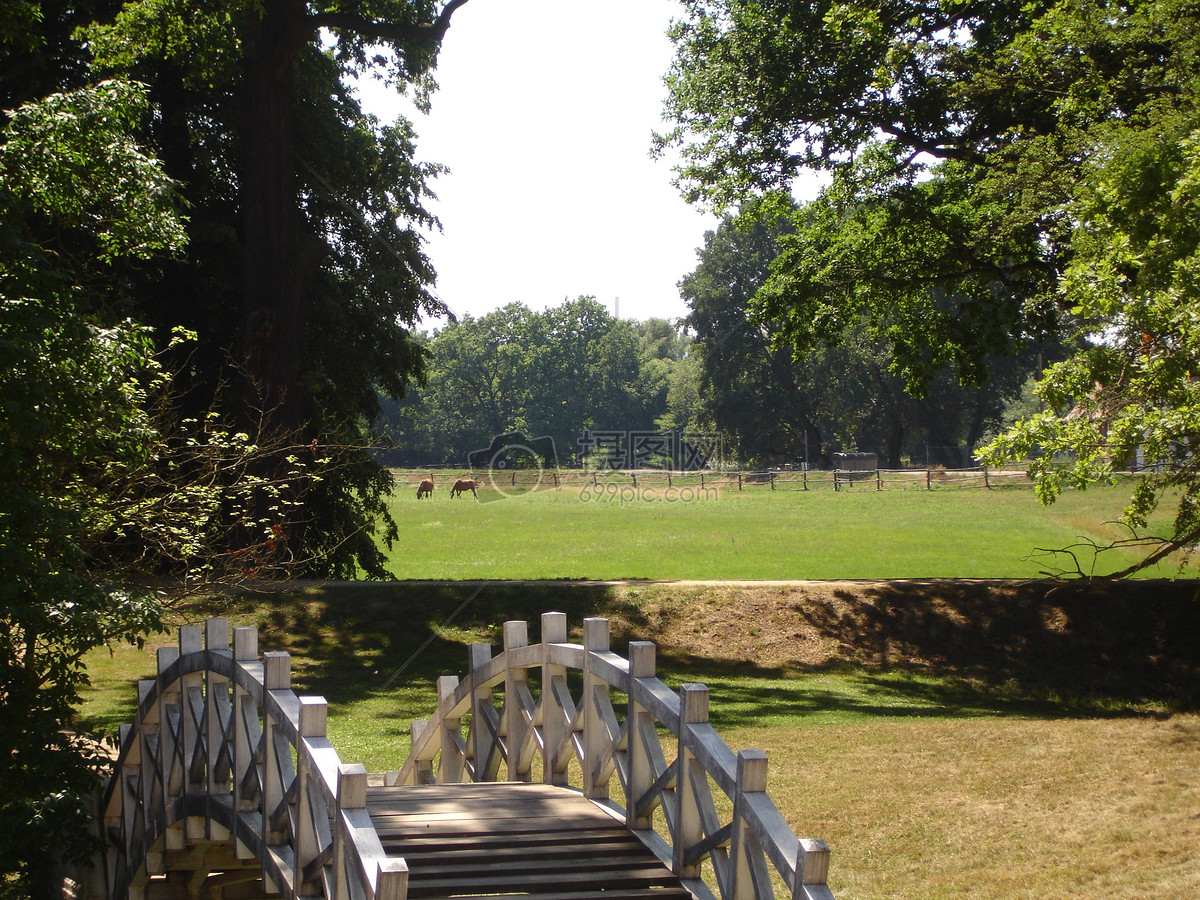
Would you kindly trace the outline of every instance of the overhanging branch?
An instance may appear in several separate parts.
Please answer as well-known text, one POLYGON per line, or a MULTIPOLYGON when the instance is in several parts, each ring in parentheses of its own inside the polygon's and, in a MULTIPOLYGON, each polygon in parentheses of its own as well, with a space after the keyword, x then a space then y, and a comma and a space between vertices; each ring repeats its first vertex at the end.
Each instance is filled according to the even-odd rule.
POLYGON ((314 29, 321 28, 352 32, 374 41, 396 43, 417 40, 441 41, 450 26, 454 12, 466 4, 469 0, 449 0, 433 22, 413 24, 374 21, 352 13, 328 12, 309 17, 309 23, 314 29))

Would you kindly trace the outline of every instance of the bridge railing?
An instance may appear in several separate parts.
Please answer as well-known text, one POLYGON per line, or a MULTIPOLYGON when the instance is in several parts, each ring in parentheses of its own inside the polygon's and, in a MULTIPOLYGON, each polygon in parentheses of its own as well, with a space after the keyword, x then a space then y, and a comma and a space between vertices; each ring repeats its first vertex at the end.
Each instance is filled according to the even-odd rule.
POLYGON ((196 870, 214 886, 263 876, 269 890, 288 898, 317 894, 333 900, 397 900, 406 896, 408 873, 404 860, 385 854, 366 810, 367 772, 361 765, 343 765, 326 737, 327 707, 322 697, 298 697, 290 688, 290 656, 282 652, 258 653, 256 628, 235 627, 230 648, 228 620, 215 618, 180 629, 178 646, 158 649, 156 678, 139 681, 137 721, 120 729, 120 753, 102 803, 108 897, 143 900, 154 875, 165 875, 170 853, 232 842, 237 860, 245 860, 245 870, 226 862, 219 871, 196 870))
POLYGON ((610 650, 609 622, 601 617, 584 619, 583 644, 569 643, 565 613, 543 614, 540 644, 529 645, 527 622, 505 623, 503 652, 493 658, 490 644, 471 645, 467 678, 444 676, 438 681, 439 705, 431 719, 412 723, 412 751, 401 769, 386 776, 392 784, 450 783, 501 780, 542 782, 566 786, 574 776, 585 795, 623 816, 627 825, 698 896, 715 897, 704 877, 715 884, 721 900, 774 899, 777 880, 793 900, 833 900, 827 882, 829 848, 821 839, 797 838, 766 792, 767 754, 753 750, 734 754, 708 722, 708 689, 702 685, 685 683, 677 694, 655 676, 655 644, 631 641, 628 661, 610 650), (613 690, 625 696, 622 722, 612 701, 613 690), (617 801, 610 798, 614 775, 621 791, 617 801), (726 797, 718 810, 711 785, 726 797), (656 830, 654 816, 660 811, 666 827, 656 830), (530 673, 541 685, 535 699, 530 673))

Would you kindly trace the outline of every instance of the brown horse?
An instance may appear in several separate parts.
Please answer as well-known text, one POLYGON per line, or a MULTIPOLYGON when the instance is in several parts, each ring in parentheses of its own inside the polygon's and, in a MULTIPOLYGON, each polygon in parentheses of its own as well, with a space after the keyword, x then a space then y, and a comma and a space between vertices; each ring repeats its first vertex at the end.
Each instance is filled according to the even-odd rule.
POLYGON ((476 489, 479 485, 478 481, 470 479, 460 479, 456 480, 450 492, 452 498, 456 497, 469 490, 473 495, 477 497, 476 489))
POLYGON ((417 498, 420 499, 424 496, 431 497, 434 489, 434 482, 430 479, 425 479, 421 481, 417 490, 417 498))

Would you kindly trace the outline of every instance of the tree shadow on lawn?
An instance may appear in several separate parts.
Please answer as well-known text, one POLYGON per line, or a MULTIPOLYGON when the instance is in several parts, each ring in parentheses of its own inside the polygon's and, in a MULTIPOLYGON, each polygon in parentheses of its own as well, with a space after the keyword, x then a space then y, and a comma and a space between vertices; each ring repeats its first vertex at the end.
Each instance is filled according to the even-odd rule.
MULTIPOLYGON (((600 614, 612 618, 614 651, 625 655, 628 640, 656 640, 660 677, 672 684, 695 680, 711 687, 711 720, 720 727, 763 722, 763 718, 839 714, 903 716, 971 716, 988 714, 1038 716, 1143 714, 1200 709, 1200 607, 1194 582, 1124 582, 1119 584, 906 581, 780 594, 774 609, 797 628, 814 632, 837 650, 820 660, 793 658, 775 664, 688 647, 685 634, 656 633, 656 620, 627 593, 603 584, 559 582, 515 583, 360 583, 329 585, 267 600, 260 617, 261 649, 286 649, 294 654, 294 685, 299 692, 319 692, 336 706, 399 687, 430 697, 440 674, 465 675, 468 643, 481 640, 500 650, 505 620, 528 621, 530 643, 540 640, 540 614, 548 609, 566 613, 572 640, 579 640, 583 617, 600 614)), ((397 718, 430 712, 397 709, 397 718)), ((690 615, 704 616, 703 608, 689 607, 690 615)))
POLYGON ((902 672, 948 675, 1015 699, 1053 699, 1061 706, 1136 710, 1156 707, 1179 711, 1200 709, 1200 607, 1196 582, 1155 580, 1108 583, 905 581, 884 583, 854 593, 836 592, 831 600, 793 603, 794 614, 838 645, 845 659, 858 663, 869 672, 902 672))

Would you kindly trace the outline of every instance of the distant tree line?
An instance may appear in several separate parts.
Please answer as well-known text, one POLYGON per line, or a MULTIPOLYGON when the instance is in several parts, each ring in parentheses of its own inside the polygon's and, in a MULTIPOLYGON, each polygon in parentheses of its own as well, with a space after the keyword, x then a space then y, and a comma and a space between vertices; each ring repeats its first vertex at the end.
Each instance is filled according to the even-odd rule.
MULTIPOLYGON (((554 439, 559 465, 598 463, 621 465, 641 458, 624 446, 614 455, 584 459, 596 435, 664 433, 677 440, 702 435, 721 450, 709 463, 753 467, 803 464, 829 468, 837 452, 871 452, 888 468, 911 464, 969 466, 973 449, 985 434, 995 431, 1053 348, 1042 346, 991 361, 990 377, 978 386, 963 385, 949 367, 936 373, 923 397, 906 393, 903 380, 889 371, 886 352, 861 329, 839 347, 814 349, 797 359, 789 348, 775 346, 771 327, 752 321, 749 302, 766 277, 790 218, 779 216, 756 221, 728 219, 707 235, 697 268, 679 284, 691 313, 679 322, 619 320, 592 297, 581 297, 540 313, 516 302, 479 318, 467 316, 423 337, 430 358, 428 379, 399 401, 383 401, 384 462, 394 466, 466 466, 469 454, 488 447, 495 436, 515 432, 554 439)), ((651 463, 667 467, 669 454, 651 463)))

